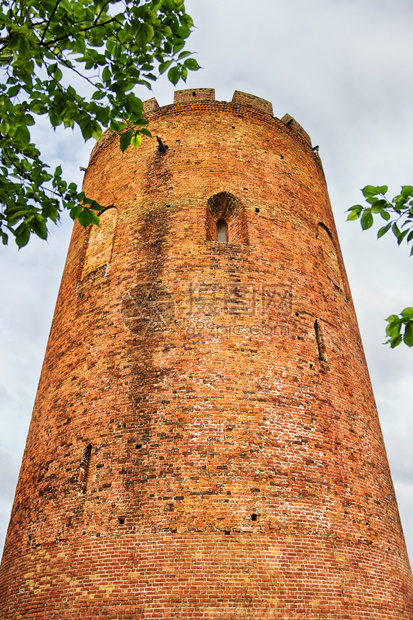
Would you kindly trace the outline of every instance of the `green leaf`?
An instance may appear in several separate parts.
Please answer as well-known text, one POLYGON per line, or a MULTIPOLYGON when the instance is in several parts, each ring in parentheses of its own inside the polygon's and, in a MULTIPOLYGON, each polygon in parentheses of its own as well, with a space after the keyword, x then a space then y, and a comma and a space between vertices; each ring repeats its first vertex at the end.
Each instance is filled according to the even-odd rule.
POLYGON ((42 239, 47 239, 48 235, 46 224, 44 220, 44 219, 39 216, 38 216, 33 219, 31 223, 32 229, 35 234, 42 239))
POLYGON ((99 100, 103 99, 106 95, 106 93, 100 90, 98 91, 94 91, 96 92, 92 95, 92 99, 95 100, 99 100))
POLYGON ((391 214, 387 211, 383 209, 380 213, 381 217, 385 220, 387 221, 391 219, 391 214))
POLYGON ((15 85, 11 87, 10 87, 7 92, 8 97, 12 98, 16 96, 20 91, 21 87, 19 85, 15 85))
POLYGON ((82 211, 82 206, 79 204, 78 204, 70 210, 70 217, 74 220, 76 220, 79 216, 82 211))
POLYGON ((112 75, 109 66, 105 66, 102 73, 102 81, 107 83, 108 82, 111 80, 112 75))
POLYGON ((388 189, 388 186, 384 185, 380 186, 377 186, 376 189, 376 193, 380 194, 384 194, 387 193, 388 189))
POLYGON ((19 248, 20 249, 25 246, 28 242, 30 238, 30 227, 26 225, 22 228, 20 233, 16 235, 16 242, 19 248))
POLYGON ((399 335, 387 341, 386 344, 390 344, 390 346, 392 349, 397 347, 398 346, 402 343, 403 338, 401 334, 399 334, 399 335))
POLYGON ((132 129, 128 131, 123 133, 120 138, 120 147, 123 153, 126 149, 127 149, 131 142, 131 140, 133 136, 133 131, 132 129))
MULTIPOLYGON (((138 116, 142 116, 143 110, 143 104, 142 100, 137 97, 132 93, 131 92, 128 96, 128 100, 131 108, 136 115, 138 116)), ((144 122, 147 124, 147 121, 144 122)))
POLYGON ((181 52, 178 56, 178 60, 181 60, 191 55, 191 52, 186 50, 186 51, 181 52))
POLYGON ((174 60, 169 60, 159 64, 159 70, 160 74, 163 74, 171 65, 173 61, 174 60))
POLYGON ((192 58, 188 58, 188 59, 184 61, 184 66, 188 69, 192 71, 196 71, 196 70, 200 69, 200 65, 198 63, 196 59, 192 58))
POLYGON ((379 192, 377 187, 376 186, 368 185, 361 190, 363 194, 366 198, 377 195, 379 192))
POLYGON ((135 133, 132 137, 130 143, 130 144, 135 148, 139 147, 142 141, 142 135, 139 133, 135 133))
POLYGON ((400 319, 397 320, 397 321, 389 323, 386 328, 386 335, 392 338, 398 337, 400 333, 402 325, 402 323, 400 319))
POLYGON ((387 204, 386 200, 382 199, 372 199, 374 200, 370 203, 371 205, 371 209, 372 213, 381 213, 386 205, 387 204))
POLYGON ((406 319, 413 319, 413 307, 407 307, 400 313, 403 318, 406 319))
POLYGON ((403 240, 406 236, 408 234, 409 230, 408 229, 400 233, 400 235, 398 237, 397 242, 399 246, 401 244, 403 240))
POLYGON ((20 125, 17 129, 15 135, 16 139, 21 140, 24 142, 30 142, 30 135, 29 131, 25 125, 20 125))
POLYGON ((398 241, 401 234, 401 232, 396 223, 393 223, 392 226, 392 230, 398 241))
POLYGON ((392 323, 400 321, 399 316, 395 314, 391 314, 386 320, 387 322, 392 323))
POLYGON ((363 213, 361 217, 361 225, 363 230, 366 230, 370 228, 373 224, 373 216, 370 209, 366 208, 363 213))
POLYGON ((99 225, 99 219, 97 215, 90 209, 86 207, 84 207, 78 217, 78 220, 81 225, 86 228, 88 225, 93 224, 99 225))
POLYGON ((413 347, 413 321, 411 321, 406 324, 405 331, 403 336, 403 340, 405 344, 409 347, 413 347))
POLYGON ((30 104, 30 109, 33 113, 38 114, 42 114, 46 113, 47 108, 45 103, 42 101, 38 99, 31 101, 30 104))
POLYGON ((388 232, 391 227, 391 223, 388 223, 388 224, 381 228, 379 230, 377 234, 377 238, 379 239, 380 238, 385 234, 388 232))
POLYGON ((175 66, 168 70, 168 78, 170 82, 174 85, 176 85, 180 79, 181 75, 181 70, 179 66, 175 66))
POLYGON ((363 210, 363 206, 359 205, 354 205, 348 209, 349 213, 350 214, 346 217, 348 221, 355 220, 359 218, 363 210))
POLYGON ((53 76, 55 80, 59 81, 61 80, 63 76, 62 72, 59 67, 56 67, 55 72, 54 70, 53 76))
POLYGON ((413 186, 409 185, 405 186, 402 186, 401 191, 401 195, 404 196, 402 197, 407 199, 410 198, 413 194, 413 186))

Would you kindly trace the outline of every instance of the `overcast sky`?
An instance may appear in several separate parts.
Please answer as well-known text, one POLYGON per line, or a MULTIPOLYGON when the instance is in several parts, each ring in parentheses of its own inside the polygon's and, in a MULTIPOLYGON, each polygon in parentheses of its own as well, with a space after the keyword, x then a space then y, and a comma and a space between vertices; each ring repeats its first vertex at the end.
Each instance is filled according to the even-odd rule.
MULTIPOLYGON (((413 4, 412 0, 263 0, 253 3, 248 0, 187 0, 187 9, 194 19, 197 28, 189 40, 188 49, 195 50, 203 69, 188 79, 187 87, 214 87, 219 100, 230 101, 235 89, 255 94, 272 102, 277 118, 289 113, 307 130, 314 144, 319 144, 344 258, 356 308, 391 467, 408 549, 413 559, 413 427, 411 366, 413 351, 401 346, 393 351, 383 345, 385 317, 413 304, 411 281, 413 260, 408 258, 407 246, 399 248, 390 236, 377 242, 373 231, 362 232, 358 223, 346 223, 346 208, 361 201, 360 189, 368 184, 388 184, 390 197, 395 195, 402 184, 413 184, 412 150, 413 138, 413 4)), ((0 552, 2 547, 59 284, 71 230, 71 222, 65 217, 60 227, 54 229, 48 242, 31 241, 29 246, 18 253, 13 246, 0 249, 2 268, 0 274, 0 552)), ((35 131, 45 157, 53 165, 62 164, 67 178, 81 182, 80 166, 86 166, 93 145, 91 141, 84 145, 80 137, 69 130, 53 134, 44 123, 35 131)), ((162 106, 173 101, 173 87, 164 78, 154 85, 153 93, 162 106)), ((137 94, 144 100, 154 95, 147 91, 138 89, 137 94)))

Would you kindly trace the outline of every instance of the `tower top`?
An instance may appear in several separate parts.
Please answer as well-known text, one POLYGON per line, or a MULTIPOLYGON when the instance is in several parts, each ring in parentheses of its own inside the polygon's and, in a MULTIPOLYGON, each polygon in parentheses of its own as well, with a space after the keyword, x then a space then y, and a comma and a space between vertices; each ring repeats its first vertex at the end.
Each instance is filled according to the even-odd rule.
MULTIPOLYGON (((251 108, 257 111, 275 118, 273 111, 273 106, 271 102, 255 95, 236 90, 235 89, 231 102, 224 102, 233 105, 239 105, 251 108)), ((196 88, 192 89, 175 90, 173 105, 182 104, 191 104, 197 102, 215 102, 215 89, 211 88, 196 88)), ((279 119, 311 146, 311 140, 309 135, 297 121, 290 114, 286 114, 279 119)), ((157 111, 161 109, 156 98, 154 97, 144 102, 144 114, 146 115, 157 111)))
MULTIPOLYGON (((153 97, 143 102, 143 110, 144 116, 151 120, 156 116, 166 114, 182 113, 186 107, 196 105, 205 110, 205 106, 220 109, 224 107, 226 112, 232 108, 235 112, 241 108, 246 109, 255 116, 259 116, 262 120, 278 124, 278 129, 289 132, 291 136, 308 147, 312 147, 311 137, 293 116, 287 113, 280 118, 274 116, 272 103, 260 97, 250 94, 235 90, 231 102, 217 101, 215 97, 215 88, 194 88, 194 89, 175 90, 173 104, 160 106, 157 99, 153 97)), ((108 129, 96 144, 91 153, 90 162, 103 145, 107 145, 118 134, 108 129)))

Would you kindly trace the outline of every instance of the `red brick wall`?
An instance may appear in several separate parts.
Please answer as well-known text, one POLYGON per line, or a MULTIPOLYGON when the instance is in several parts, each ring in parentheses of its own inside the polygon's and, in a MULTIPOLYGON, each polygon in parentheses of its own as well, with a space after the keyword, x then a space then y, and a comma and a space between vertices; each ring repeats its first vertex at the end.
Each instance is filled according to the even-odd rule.
POLYGON ((118 210, 111 254, 107 235, 98 236, 75 226, 53 323, 18 486, 0 574, 0 618, 177 620, 328 619, 412 620, 412 580, 382 438, 319 157, 297 129, 269 115, 264 104, 215 102, 210 88, 191 96, 178 92, 175 104, 148 113, 151 130, 170 148, 162 155, 155 140, 146 139, 139 149, 120 152, 117 134, 107 134, 93 153, 85 179, 86 195, 118 210), (237 232, 237 243, 213 242, 214 215, 220 213, 237 232), (111 256, 110 261, 89 272, 84 267, 90 237, 98 256, 111 256), (226 207, 211 198, 223 192, 235 197, 226 207))

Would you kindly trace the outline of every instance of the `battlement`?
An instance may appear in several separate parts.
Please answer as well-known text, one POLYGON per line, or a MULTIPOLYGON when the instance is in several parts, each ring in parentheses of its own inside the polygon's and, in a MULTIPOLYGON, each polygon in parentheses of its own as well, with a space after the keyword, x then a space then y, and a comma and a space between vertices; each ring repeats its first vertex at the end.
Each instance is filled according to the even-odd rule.
POLYGON ((232 100, 232 103, 248 106, 270 115, 273 116, 273 108, 272 103, 264 99, 247 93, 235 90, 232 100))
POLYGON ((175 91, 174 96, 174 104, 182 103, 186 103, 198 101, 215 101, 215 89, 207 88, 199 88, 197 89, 189 89, 179 90, 175 91))
MULTIPOLYGON (((185 89, 175 91, 173 104, 192 103, 199 101, 215 101, 215 89, 211 88, 197 88, 193 89, 185 89)), ((273 116, 273 108, 272 103, 264 99, 254 95, 236 90, 233 95, 231 103, 247 106, 269 115, 273 116)), ((144 113, 157 111, 160 107, 155 97, 149 100, 144 102, 144 113)))
MULTIPOLYGON (((240 105, 253 109, 270 116, 274 118, 273 107, 271 102, 255 95, 236 90, 232 96, 231 104, 240 105)), ((182 104, 189 104, 199 102, 216 101, 214 88, 195 88, 193 89, 184 89, 175 91, 173 105, 182 104)), ((280 120, 283 123, 295 134, 299 136, 305 142, 311 146, 311 138, 303 128, 290 114, 286 113, 280 120)), ((143 103, 144 114, 156 112, 161 109, 157 100, 153 97, 143 103)))
MULTIPOLYGON (((309 135, 293 116, 287 113, 280 118, 274 116, 272 103, 260 97, 240 91, 235 90, 230 102, 224 101, 217 101, 215 95, 215 88, 195 88, 191 89, 175 90, 173 103, 161 107, 155 97, 143 101, 143 113, 152 122, 152 115, 165 114, 180 115, 186 105, 198 105, 199 111, 209 108, 231 110, 237 114, 241 113, 248 116, 259 116, 262 121, 268 124, 277 126, 277 130, 283 131, 290 135, 294 140, 311 147, 312 143, 309 135), (240 112, 240 105, 245 111, 240 112)), ((93 148, 90 158, 90 162, 102 147, 106 147, 117 136, 116 132, 107 130, 93 148)))

